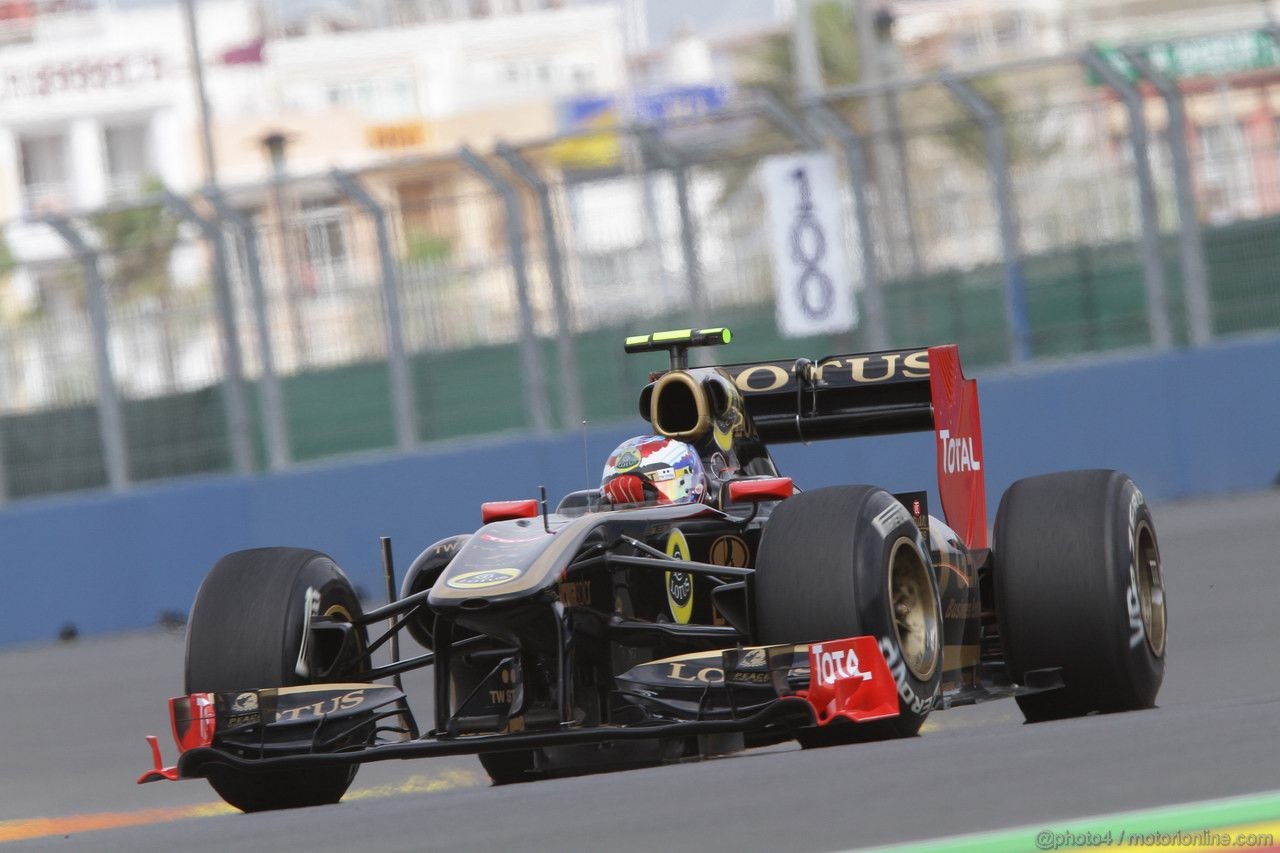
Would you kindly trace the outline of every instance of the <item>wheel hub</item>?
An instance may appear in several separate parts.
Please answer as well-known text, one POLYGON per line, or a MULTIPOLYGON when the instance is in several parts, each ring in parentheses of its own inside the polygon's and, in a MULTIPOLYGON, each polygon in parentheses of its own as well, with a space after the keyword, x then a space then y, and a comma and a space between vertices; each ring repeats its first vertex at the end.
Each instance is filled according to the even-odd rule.
POLYGON ((920 681, 928 681, 938 665, 940 643, 939 637, 940 615, 938 603, 928 576, 929 569, 925 566, 911 540, 903 538, 896 543, 891 553, 888 584, 895 637, 907 667, 920 681))
POLYGON ((1144 520, 1139 526, 1135 538, 1135 578, 1140 611, 1147 643, 1153 655, 1160 657, 1164 654, 1166 639, 1166 610, 1162 570, 1159 552, 1151 529, 1144 520))

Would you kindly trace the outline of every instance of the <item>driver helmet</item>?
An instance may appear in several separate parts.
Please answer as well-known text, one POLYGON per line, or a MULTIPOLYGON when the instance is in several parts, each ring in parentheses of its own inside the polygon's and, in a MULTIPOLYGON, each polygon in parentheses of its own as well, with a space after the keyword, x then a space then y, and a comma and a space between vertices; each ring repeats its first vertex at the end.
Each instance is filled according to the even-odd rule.
POLYGON ((659 436, 637 436, 622 443, 610 454, 604 469, 601 487, 604 498, 615 504, 686 504, 700 502, 706 493, 707 482, 702 463, 694 448, 682 442, 659 436))

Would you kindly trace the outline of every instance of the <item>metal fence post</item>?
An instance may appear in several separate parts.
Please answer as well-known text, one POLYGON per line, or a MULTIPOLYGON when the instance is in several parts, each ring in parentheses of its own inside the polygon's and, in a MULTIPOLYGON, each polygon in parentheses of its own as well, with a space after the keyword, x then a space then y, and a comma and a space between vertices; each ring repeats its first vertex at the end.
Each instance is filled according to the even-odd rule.
POLYGON ((520 348, 528 403, 535 433, 541 435, 549 433, 551 427, 546 376, 542 367, 540 350, 537 338, 525 257, 523 216, 518 195, 514 187, 500 176, 487 162, 468 147, 464 146, 458 151, 461 162, 498 193, 503 200, 512 271, 515 279, 521 326, 520 348))
MULTIPOLYGON (((885 101, 890 137, 897 169, 898 188, 901 195, 902 224, 905 230, 904 239, 907 245, 910 264, 910 275, 922 276, 924 267, 922 259, 914 213, 914 198, 910 178, 910 157, 902 121, 899 92, 891 87, 886 93, 885 101)), ((892 213, 892 206, 886 200, 886 211, 892 213)))
MULTIPOLYGON (((707 307, 698 255, 696 226, 689 194, 688 164, 674 148, 660 138, 652 127, 639 127, 637 133, 643 150, 662 167, 672 172, 675 188, 681 232, 681 248, 690 303, 690 323, 693 328, 699 328, 707 325, 707 307)), ((694 355, 695 363, 705 363, 707 350, 698 349, 694 355)))
POLYGON ((1207 273, 1201 232, 1196 206, 1192 172, 1186 136, 1187 119, 1184 102, 1177 82, 1152 64, 1137 48, 1125 48, 1120 51, 1139 74, 1153 84, 1165 101, 1168 120, 1168 136, 1179 215, 1179 239, 1185 297, 1191 343, 1198 346, 1208 343, 1213 337, 1212 311, 1208 291, 1207 273))
POLYGON ((275 367, 274 346, 271 335, 266 296, 262 275, 256 228, 248 218, 225 203, 220 193, 210 189, 205 196, 221 219, 237 229, 244 243, 246 271, 251 294, 256 330, 259 342, 259 357, 261 368, 258 390, 263 418, 268 467, 272 470, 281 470, 291 463, 291 448, 285 423, 283 402, 275 367))
POLYGON ((109 488, 115 491, 124 491, 129 484, 128 453, 120 402, 113 374, 110 348, 105 286, 98 263, 98 252, 90 246, 75 226, 66 217, 51 217, 44 220, 63 240, 72 251, 83 268, 87 292, 87 302, 90 315, 98 400, 98 415, 100 438, 109 488))
POLYGON ((500 143, 496 148, 496 153, 537 196, 541 217, 547 268, 555 309, 558 333, 557 340, 557 352, 560 377, 559 387, 564 389, 565 422, 570 426, 580 423, 583 416, 582 390, 577 358, 574 346, 574 332, 570 302, 566 290, 563 260, 557 235, 557 225, 551 198, 550 187, 531 164, 512 147, 500 143))
POLYGON ((952 75, 945 75, 940 81, 964 108, 983 127, 994 198, 998 214, 1005 278, 1005 308, 1011 335, 1011 360, 1016 364, 1029 360, 1032 355, 1028 324, 1024 281, 1019 250, 1019 229, 1002 120, 992 105, 966 81, 952 75))
POLYGON ((254 456, 250 422, 243 386, 243 363, 228 270, 223 234, 217 224, 199 215, 188 201, 163 187, 161 193, 168 208, 180 218, 198 227, 203 237, 208 241, 213 255, 215 303, 222 342, 224 369, 224 396, 233 468, 238 474, 250 474, 254 469, 254 456))
POLYGON ((1172 347, 1165 269, 1161 255, 1157 200, 1149 153, 1149 137, 1141 92, 1122 74, 1115 69, 1095 46, 1090 46, 1081 56, 1081 61, 1124 101, 1128 117, 1129 133, 1138 189, 1141 221, 1141 244, 1149 326, 1153 345, 1160 350, 1172 347))
POLYGON ((875 254, 874 234, 867 192, 868 176, 862 140, 853 128, 825 103, 819 102, 810 106, 810 114, 839 144, 844 155, 855 203, 855 210, 863 275, 863 292, 867 331, 867 346, 872 350, 888 350, 888 322, 879 270, 875 254))
POLYGON ((380 258, 384 319, 387 331, 389 371, 393 420, 398 450, 407 451, 417 445, 415 398, 409 370, 403 336, 398 286, 397 263, 392 249, 386 215, 380 204, 354 176, 335 167, 330 174, 340 190, 364 209, 373 219, 380 258))
POLYGON ((756 92, 768 117, 803 147, 811 150, 822 148, 822 140, 806 122, 792 111, 772 89, 760 88, 756 92))

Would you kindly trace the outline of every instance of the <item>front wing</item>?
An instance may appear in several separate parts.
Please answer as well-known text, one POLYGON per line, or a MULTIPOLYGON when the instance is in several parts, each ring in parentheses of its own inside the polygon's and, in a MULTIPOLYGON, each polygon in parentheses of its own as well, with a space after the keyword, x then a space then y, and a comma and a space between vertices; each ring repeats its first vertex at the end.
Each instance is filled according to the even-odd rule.
POLYGON ((137 782, 206 777, 215 766, 250 772, 342 766, 386 760, 510 751, 559 746, 759 731, 775 724, 825 726, 839 720, 858 724, 894 717, 899 713, 897 687, 874 637, 858 637, 813 644, 737 648, 645 664, 620 677, 620 693, 643 707, 647 696, 661 709, 632 724, 544 729, 511 733, 441 736, 433 732, 412 740, 372 744, 333 751, 334 738, 320 739, 317 724, 351 731, 397 712, 404 695, 390 686, 368 684, 325 685, 223 694, 201 693, 170 699, 171 720, 180 755, 176 766, 164 767, 156 737, 148 737, 154 764, 137 782), (645 667, 667 668, 684 679, 684 659, 700 658, 695 677, 698 702, 663 702, 645 667), (258 743, 246 750, 244 732, 258 731, 258 743), (309 742, 289 731, 315 731, 309 742), (741 702, 742 695, 755 697, 755 701, 741 702), (234 742, 235 753, 225 747, 234 742))

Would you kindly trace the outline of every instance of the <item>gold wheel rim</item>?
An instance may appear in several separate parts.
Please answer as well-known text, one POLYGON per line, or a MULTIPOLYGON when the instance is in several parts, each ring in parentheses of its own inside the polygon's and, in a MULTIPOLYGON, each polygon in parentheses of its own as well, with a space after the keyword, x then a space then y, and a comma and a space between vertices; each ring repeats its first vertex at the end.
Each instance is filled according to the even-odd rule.
POLYGON ((904 537, 898 540, 891 551, 888 584, 891 616, 895 638, 904 661, 916 679, 927 681, 934 673, 939 664, 940 650, 939 634, 940 614, 937 599, 930 582, 929 571, 911 540, 904 537))
POLYGON ((1166 610, 1163 577, 1159 552, 1153 532, 1145 520, 1140 522, 1135 535, 1134 564, 1140 611, 1148 647, 1157 658, 1164 654, 1166 639, 1166 610))

